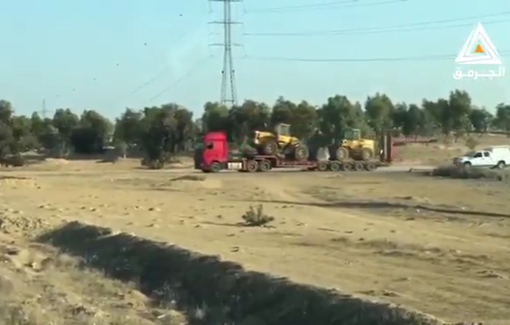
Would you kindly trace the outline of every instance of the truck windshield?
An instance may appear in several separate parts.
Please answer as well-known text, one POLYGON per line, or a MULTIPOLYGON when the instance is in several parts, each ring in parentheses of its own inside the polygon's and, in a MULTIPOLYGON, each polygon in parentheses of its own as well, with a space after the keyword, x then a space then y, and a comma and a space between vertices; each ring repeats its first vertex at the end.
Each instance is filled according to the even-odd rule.
POLYGON ((473 152, 467 152, 469 153, 465 154, 465 157, 471 157, 471 158, 475 156, 477 153, 476 151, 471 151, 473 152))

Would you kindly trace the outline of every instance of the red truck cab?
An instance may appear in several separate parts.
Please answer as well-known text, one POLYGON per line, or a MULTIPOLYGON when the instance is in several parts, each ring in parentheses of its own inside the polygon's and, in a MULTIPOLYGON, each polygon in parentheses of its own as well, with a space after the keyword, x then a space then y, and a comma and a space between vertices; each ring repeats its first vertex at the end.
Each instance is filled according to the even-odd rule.
POLYGON ((228 142, 226 134, 223 132, 208 132, 203 138, 203 143, 202 147, 199 151, 195 153, 196 168, 199 164, 200 169, 205 172, 217 172, 222 169, 224 169, 225 164, 228 162, 229 152, 228 142))

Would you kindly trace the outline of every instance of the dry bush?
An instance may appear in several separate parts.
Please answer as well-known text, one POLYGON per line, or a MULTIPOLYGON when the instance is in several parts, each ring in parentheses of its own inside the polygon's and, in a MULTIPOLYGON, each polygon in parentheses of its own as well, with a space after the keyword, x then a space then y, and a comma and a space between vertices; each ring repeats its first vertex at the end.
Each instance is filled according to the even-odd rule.
POLYGON ((250 207, 248 211, 241 217, 244 221, 243 225, 252 227, 263 226, 267 226, 270 222, 274 221, 274 217, 266 215, 263 210, 263 206, 259 205, 256 209, 251 206, 250 207))
POLYGON ((507 171, 496 170, 492 169, 476 168, 466 168, 459 166, 444 166, 436 168, 429 174, 432 176, 446 177, 460 179, 485 179, 501 181, 510 181, 510 173, 507 171))

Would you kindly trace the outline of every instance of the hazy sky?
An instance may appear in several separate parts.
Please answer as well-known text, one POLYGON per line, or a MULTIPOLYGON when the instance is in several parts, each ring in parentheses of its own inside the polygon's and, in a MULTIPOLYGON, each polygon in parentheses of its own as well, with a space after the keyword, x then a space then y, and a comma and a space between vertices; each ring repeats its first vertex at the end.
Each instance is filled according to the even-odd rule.
MULTIPOLYGON (((384 92, 397 101, 420 102, 423 97, 434 99, 446 95, 454 88, 462 88, 472 93, 475 103, 492 109, 499 102, 510 102, 510 2, 506 0, 401 0, 360 0, 350 2, 346 0, 246 0, 235 5, 235 19, 243 23, 235 26, 234 39, 243 46, 234 48, 237 87, 239 100, 250 98, 271 102, 281 95, 293 100, 305 99, 320 105, 329 96, 337 93, 362 101, 371 93, 384 92), (493 81, 474 80, 456 81, 452 76, 456 66, 454 59, 478 21, 482 23, 508 67, 507 76, 493 81), (420 57, 429 55, 447 55, 441 60, 386 61, 378 59, 420 57), (252 35, 259 33, 305 33, 332 30, 344 30, 340 33, 320 33, 316 35, 252 35), (344 60, 336 62, 318 62, 266 59, 275 57, 297 59, 325 59, 344 60), (294 6, 280 11, 264 9, 294 6), (411 24, 415 26, 387 28, 411 24), (440 24, 430 22, 447 21, 440 24)), ((46 99, 48 109, 71 107, 77 110, 96 109, 110 117, 117 116, 126 106, 138 108, 170 102, 178 102, 199 114, 206 100, 219 100, 222 63, 221 48, 208 46, 222 41, 221 26, 207 23, 221 18, 222 10, 221 3, 210 4, 207 0, 88 0, 0 1, 1 40, 0 55, 0 97, 12 101, 18 113, 28 114, 41 108, 42 98, 46 99)))

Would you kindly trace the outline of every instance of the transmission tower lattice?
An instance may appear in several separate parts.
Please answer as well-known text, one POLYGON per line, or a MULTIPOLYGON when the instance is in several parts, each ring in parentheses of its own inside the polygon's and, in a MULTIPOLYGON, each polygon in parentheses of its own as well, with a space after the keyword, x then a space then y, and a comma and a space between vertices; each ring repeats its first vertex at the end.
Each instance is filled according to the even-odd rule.
POLYGON ((223 64, 221 86, 221 102, 223 105, 230 106, 237 104, 237 97, 235 71, 233 61, 232 48, 236 46, 241 46, 232 41, 232 26, 240 23, 232 20, 232 4, 242 2, 242 0, 208 0, 212 2, 223 2, 223 19, 220 21, 214 21, 210 24, 219 24, 223 26, 223 43, 219 43, 211 44, 211 46, 219 46, 223 47, 223 64))

